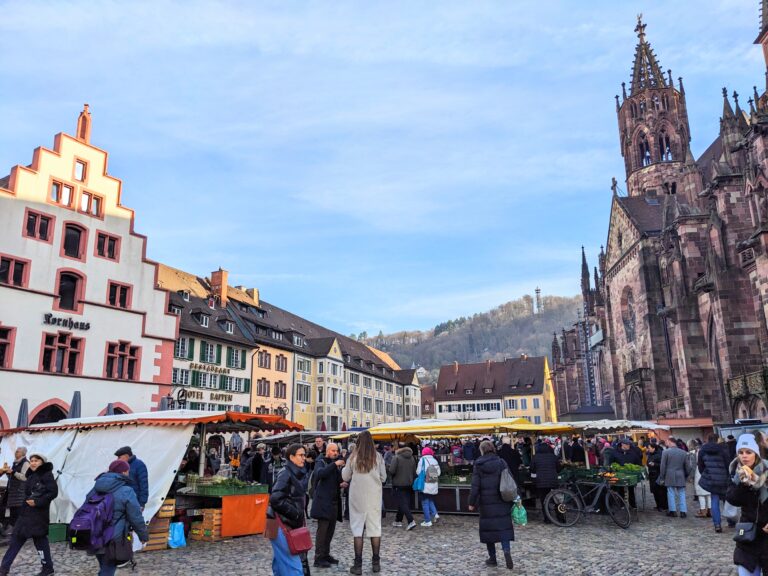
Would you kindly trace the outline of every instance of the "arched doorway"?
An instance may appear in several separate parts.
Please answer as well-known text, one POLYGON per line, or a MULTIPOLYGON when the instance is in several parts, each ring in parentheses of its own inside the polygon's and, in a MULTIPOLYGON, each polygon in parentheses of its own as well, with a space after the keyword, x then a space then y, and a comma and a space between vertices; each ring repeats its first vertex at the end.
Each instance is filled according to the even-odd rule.
POLYGON ((66 412, 59 405, 52 404, 39 411, 31 421, 30 424, 45 424, 54 423, 66 418, 66 412))
POLYGON ((628 397, 628 409, 627 411, 629 419, 634 420, 646 420, 646 413, 641 391, 636 386, 632 386, 629 390, 628 397))

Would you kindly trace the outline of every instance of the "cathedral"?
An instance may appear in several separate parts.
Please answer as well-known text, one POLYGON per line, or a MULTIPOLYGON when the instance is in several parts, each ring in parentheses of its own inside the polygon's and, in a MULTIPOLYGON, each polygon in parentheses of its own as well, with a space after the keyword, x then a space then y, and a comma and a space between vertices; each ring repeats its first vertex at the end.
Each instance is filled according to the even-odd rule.
MULTIPOLYGON (((768 135, 768 85, 761 95, 756 87, 743 108, 738 94, 723 89, 723 108, 718 136, 697 160, 689 149, 691 136, 683 80, 664 71, 646 36, 646 24, 638 17, 635 56, 629 85, 622 83, 616 99, 620 149, 625 164, 626 196, 614 178, 607 241, 592 272, 582 248, 581 285, 584 309, 575 325, 554 336, 552 345, 553 375, 559 416, 604 410, 622 418, 665 421, 675 419, 715 423, 742 418, 768 419, 768 135)), ((754 43, 762 46, 768 70, 768 0, 762 0, 760 33, 754 43)))

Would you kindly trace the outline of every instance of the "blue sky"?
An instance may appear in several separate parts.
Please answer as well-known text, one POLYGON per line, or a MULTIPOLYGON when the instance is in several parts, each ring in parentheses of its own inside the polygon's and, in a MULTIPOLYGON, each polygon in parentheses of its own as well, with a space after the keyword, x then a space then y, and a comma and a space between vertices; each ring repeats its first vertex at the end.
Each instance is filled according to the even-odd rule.
POLYGON ((137 211, 137 229, 149 236, 149 257, 204 276, 221 266, 230 271, 230 283, 258 287, 264 299, 344 333, 429 328, 446 319, 486 310, 541 287, 544 294, 572 295, 579 291, 580 245, 586 246, 591 266, 606 237, 612 175, 623 185, 623 165, 618 146, 614 96, 629 79, 636 40, 636 13, 644 12, 648 37, 663 67, 684 78, 696 157, 717 135, 722 85, 740 91, 744 107, 754 84, 764 85, 762 55, 752 43, 758 32, 758 0, 698 0, 694 2, 342 2, 0 2, 0 73, 4 85, 0 100, 0 172, 28 162, 36 145, 51 146, 55 132, 73 132, 82 103, 89 102, 93 115, 92 143, 110 152, 110 173, 124 181, 123 202, 137 211))

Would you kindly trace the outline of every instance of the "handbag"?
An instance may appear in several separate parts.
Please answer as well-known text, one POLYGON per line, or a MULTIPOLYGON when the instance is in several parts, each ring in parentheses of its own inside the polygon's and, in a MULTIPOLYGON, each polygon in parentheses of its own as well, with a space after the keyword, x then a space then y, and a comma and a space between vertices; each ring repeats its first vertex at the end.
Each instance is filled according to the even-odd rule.
POLYGON ((412 486, 413 490, 420 492, 424 490, 426 478, 426 468, 424 467, 414 480, 412 486))
POLYGON ((512 502, 516 500, 518 496, 518 487, 508 467, 505 465, 501 472, 500 477, 499 489, 502 500, 506 502, 512 502))
POLYGON ((759 493, 757 499, 757 512, 755 522, 740 522, 736 524, 733 539, 734 541, 742 543, 751 543, 756 539, 760 507, 759 493))
POLYGON ((292 555, 297 555, 310 550, 313 545, 309 529, 305 526, 294 529, 287 528, 277 513, 276 518, 285 536, 289 550, 292 555))
POLYGON ((133 548, 132 535, 129 533, 114 538, 105 546, 105 560, 110 564, 122 564, 131 561, 133 558, 133 548))

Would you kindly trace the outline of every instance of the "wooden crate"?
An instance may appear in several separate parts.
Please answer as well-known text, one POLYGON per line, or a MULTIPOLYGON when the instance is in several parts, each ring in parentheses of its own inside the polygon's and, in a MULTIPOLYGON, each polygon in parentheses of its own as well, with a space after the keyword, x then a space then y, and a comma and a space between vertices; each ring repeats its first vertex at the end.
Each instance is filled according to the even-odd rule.
POLYGON ((166 499, 160 509, 156 515, 156 517, 161 518, 172 518, 175 514, 175 499, 166 499))
POLYGON ((167 531, 164 533, 150 533, 148 541, 142 551, 150 551, 163 550, 168 548, 168 533, 167 531))
POLYGON ((206 528, 202 522, 194 522, 191 527, 190 534, 190 539, 198 541, 217 541, 222 539, 220 526, 216 528, 206 528))
POLYGON ((163 518, 153 517, 150 521, 148 526, 148 530, 150 534, 155 533, 163 533, 167 534, 169 531, 170 522, 171 518, 163 518))

